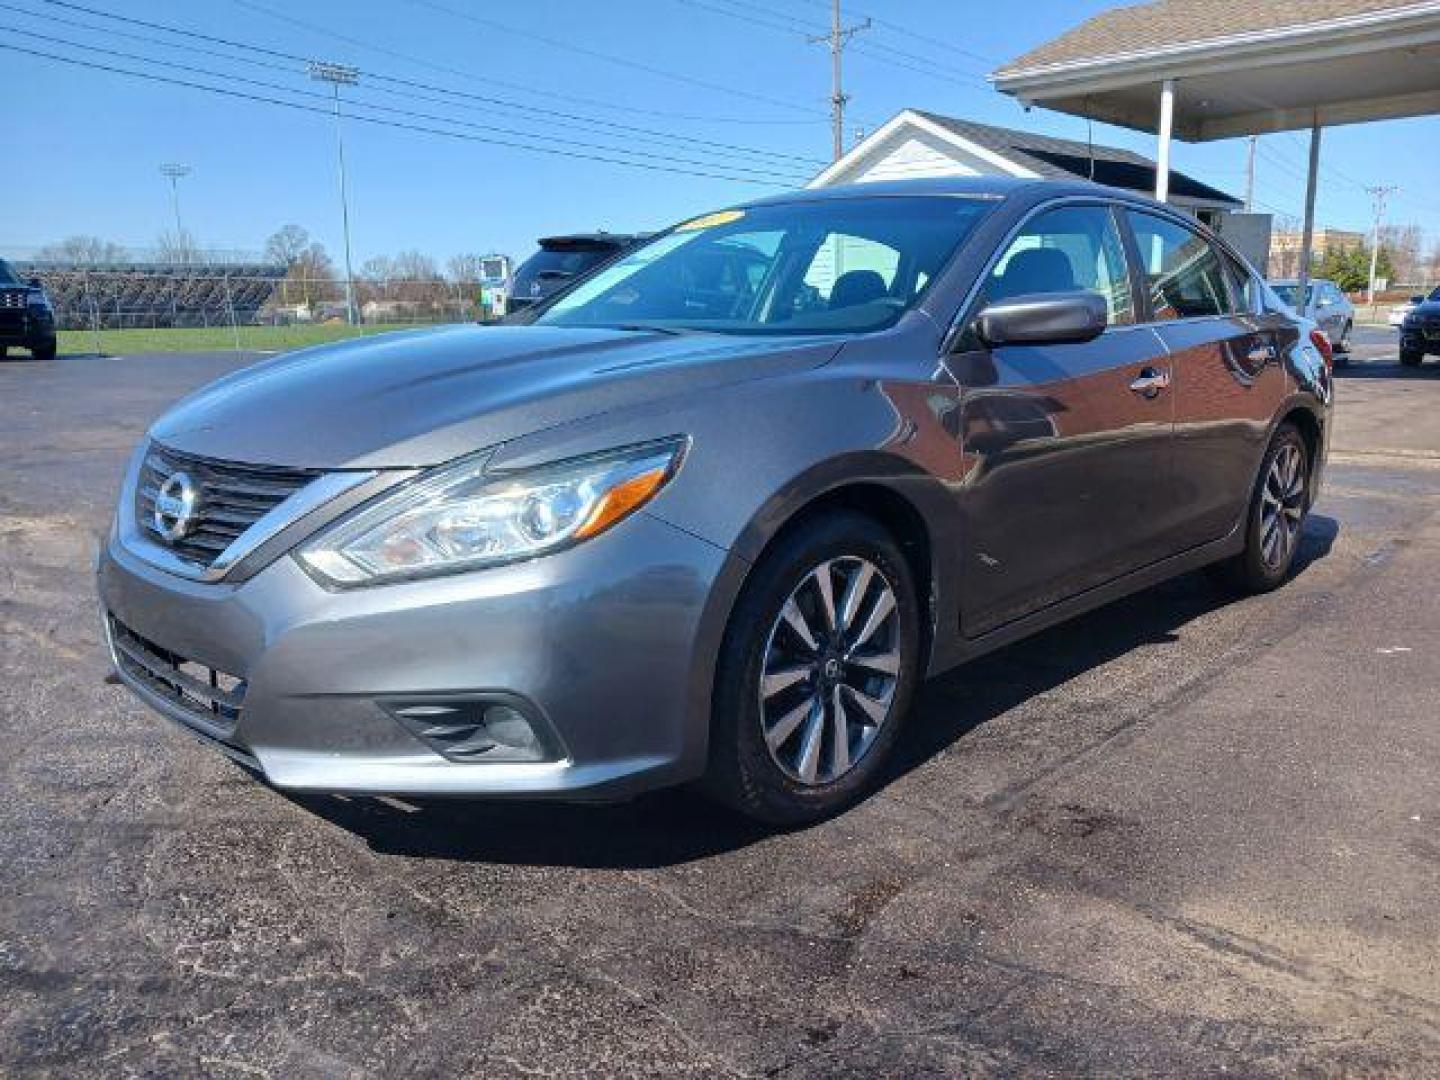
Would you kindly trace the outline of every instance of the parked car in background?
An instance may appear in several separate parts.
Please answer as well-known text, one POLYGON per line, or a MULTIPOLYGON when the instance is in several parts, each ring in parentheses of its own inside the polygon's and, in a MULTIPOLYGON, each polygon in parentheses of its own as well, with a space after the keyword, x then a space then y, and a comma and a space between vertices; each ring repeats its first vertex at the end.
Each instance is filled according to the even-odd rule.
POLYGON ((601 232, 547 237, 539 240, 539 249, 516 269, 506 288, 506 314, 524 310, 645 238, 647 234, 614 234, 601 232))
POLYGON ((283 788, 337 792, 600 799, 696 780, 727 805, 767 822, 798 824, 839 812, 881 782, 920 680, 1122 596, 1203 565, 1241 592, 1274 590, 1290 576, 1327 455, 1331 394, 1328 338, 1285 307, 1232 249, 1185 214, 1151 200, 1091 184, 978 177, 807 190, 730 208, 679 224, 537 306, 529 323, 378 336, 289 354, 233 374, 162 415, 134 454, 96 571, 106 633, 119 677, 148 704, 283 788))
POLYGON ((1269 282, 1271 288, 1288 304, 1303 316, 1314 320, 1330 342, 1337 364, 1347 364, 1350 350, 1350 339, 1355 317, 1354 306, 1342 290, 1332 282, 1324 279, 1310 279, 1308 286, 1308 302, 1303 305, 1299 302, 1299 283, 1295 278, 1269 282))
POLYGON ((1394 306, 1389 310, 1388 317, 1389 325, 1394 328, 1400 328, 1409 314, 1419 305, 1424 303, 1428 300, 1440 300, 1440 287, 1437 287, 1427 295, 1422 293, 1413 295, 1405 302, 1394 306))
POLYGON ((1400 361, 1403 365, 1412 367, 1419 366, 1427 355, 1440 355, 1440 288, 1437 288, 1426 298, 1417 303, 1403 321, 1400 331, 1400 361))
POLYGON ((10 347, 28 348, 33 358, 40 360, 54 359, 57 351, 57 344, 54 311, 39 278, 24 279, 4 260, 0 258, 0 360, 5 357, 10 347))

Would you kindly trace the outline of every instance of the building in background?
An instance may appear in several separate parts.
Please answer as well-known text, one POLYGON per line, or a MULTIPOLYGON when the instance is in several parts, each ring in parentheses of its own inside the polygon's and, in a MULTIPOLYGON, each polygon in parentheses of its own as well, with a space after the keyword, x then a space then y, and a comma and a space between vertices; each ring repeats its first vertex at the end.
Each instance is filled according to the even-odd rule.
MULTIPOLYGON (((1271 278, 1292 278, 1298 276, 1303 234, 1298 230, 1280 230, 1272 235, 1268 274, 1271 278)), ((1361 247, 1368 243, 1368 238, 1361 232, 1320 227, 1313 232, 1312 246, 1311 269, 1333 253, 1361 247)))

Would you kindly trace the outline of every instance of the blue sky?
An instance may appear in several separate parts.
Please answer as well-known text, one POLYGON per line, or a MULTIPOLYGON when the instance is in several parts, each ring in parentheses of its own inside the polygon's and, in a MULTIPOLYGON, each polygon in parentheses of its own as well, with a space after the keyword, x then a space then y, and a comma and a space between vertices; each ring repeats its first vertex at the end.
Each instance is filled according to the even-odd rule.
MULTIPOLYGON (((447 138, 349 120, 346 132, 355 259, 416 248, 442 259, 459 252, 527 254, 538 234, 603 228, 619 231, 654 228, 702 210, 781 189, 819 169, 830 153, 828 53, 803 36, 827 28, 824 0, 544 0, 507 4, 434 0, 73 0, 86 7, 258 46, 272 53, 246 53, 36 0, 3 0, 0 42, 327 109, 319 90, 285 54, 347 62, 363 72, 353 99, 391 110, 370 116, 465 135, 447 138), (678 175, 496 145, 475 139, 521 141, 572 154, 648 153, 647 163, 727 177, 678 175), (143 64, 112 52, 160 58, 201 72, 143 64)), ((15 250, 86 232, 133 246, 149 245, 170 222, 169 190, 157 166, 176 160, 194 168, 181 187, 185 223, 204 245, 258 250, 279 225, 298 222, 338 256, 340 241, 333 124, 326 115, 136 79, 0 50, 0 69, 28 106, 7 113, 6 199, 0 214, 0 250, 15 250)), ((989 6, 942 0, 852 0, 846 19, 872 14, 878 22, 846 56, 851 130, 874 127, 905 106, 1083 140, 1083 120, 1021 108, 983 83, 987 71, 1105 7, 1098 2, 1027 0, 1021 17, 975 18, 989 6)), ((1371 211, 1362 183, 1398 183, 1391 219, 1423 226, 1429 246, 1440 242, 1440 193, 1435 182, 1440 117, 1331 129, 1326 134, 1318 223, 1334 227, 1367 228, 1371 211)), ((1270 209, 1298 214, 1303 198, 1304 136, 1292 133, 1262 139, 1256 196, 1270 209)), ((1175 166, 1238 195, 1242 191, 1246 144, 1237 141, 1176 147, 1175 166)), ((1096 140, 1152 153, 1152 137, 1096 124, 1096 140)))

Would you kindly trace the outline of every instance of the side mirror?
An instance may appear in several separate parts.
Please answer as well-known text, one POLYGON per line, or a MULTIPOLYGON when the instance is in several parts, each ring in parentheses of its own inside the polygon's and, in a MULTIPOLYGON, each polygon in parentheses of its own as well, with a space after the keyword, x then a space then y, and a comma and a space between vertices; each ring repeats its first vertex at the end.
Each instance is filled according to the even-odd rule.
POLYGON ((1106 329, 1108 322, 1107 303, 1099 293, 1088 291, 1073 291, 1060 293, 1015 296, 990 304, 979 313, 975 325, 977 335, 987 346, 1082 343, 1095 339, 1106 329))
POLYGON ((1420 304, 1426 301, 1425 295, 1421 294, 1415 294, 1410 297, 1410 302, 1413 304, 1420 304))
POLYGON ((29 278, 27 283, 30 288, 43 288, 43 281, 38 277, 33 276, 29 278))

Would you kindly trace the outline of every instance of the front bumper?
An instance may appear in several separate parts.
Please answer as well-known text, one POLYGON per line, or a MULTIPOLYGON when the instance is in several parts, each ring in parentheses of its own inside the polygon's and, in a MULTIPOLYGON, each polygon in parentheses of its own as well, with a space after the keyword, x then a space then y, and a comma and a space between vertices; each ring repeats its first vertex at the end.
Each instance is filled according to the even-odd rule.
POLYGON ((55 323, 52 316, 40 314, 34 309, 26 308, 19 311, 0 311, 0 346, 26 347, 50 342, 56 335, 55 323))
POLYGON ((1420 326, 1409 325, 1402 327, 1400 337, 1400 349, 1407 351, 1434 353, 1440 353, 1440 324, 1420 326))
POLYGON ((339 591, 323 589, 286 555, 242 583, 189 581, 144 563, 112 536, 97 561, 98 588, 108 630, 189 665, 204 685, 206 668, 244 680, 235 709, 206 714, 177 694, 137 676, 134 662, 116 663, 121 677, 145 702, 286 789, 372 794, 613 797, 693 779, 704 770, 713 659, 741 570, 726 552, 642 512, 589 543, 528 562, 429 580, 339 591), (556 760, 456 762, 443 756, 405 728, 383 705, 396 698, 500 694, 526 702, 555 738, 556 760))

